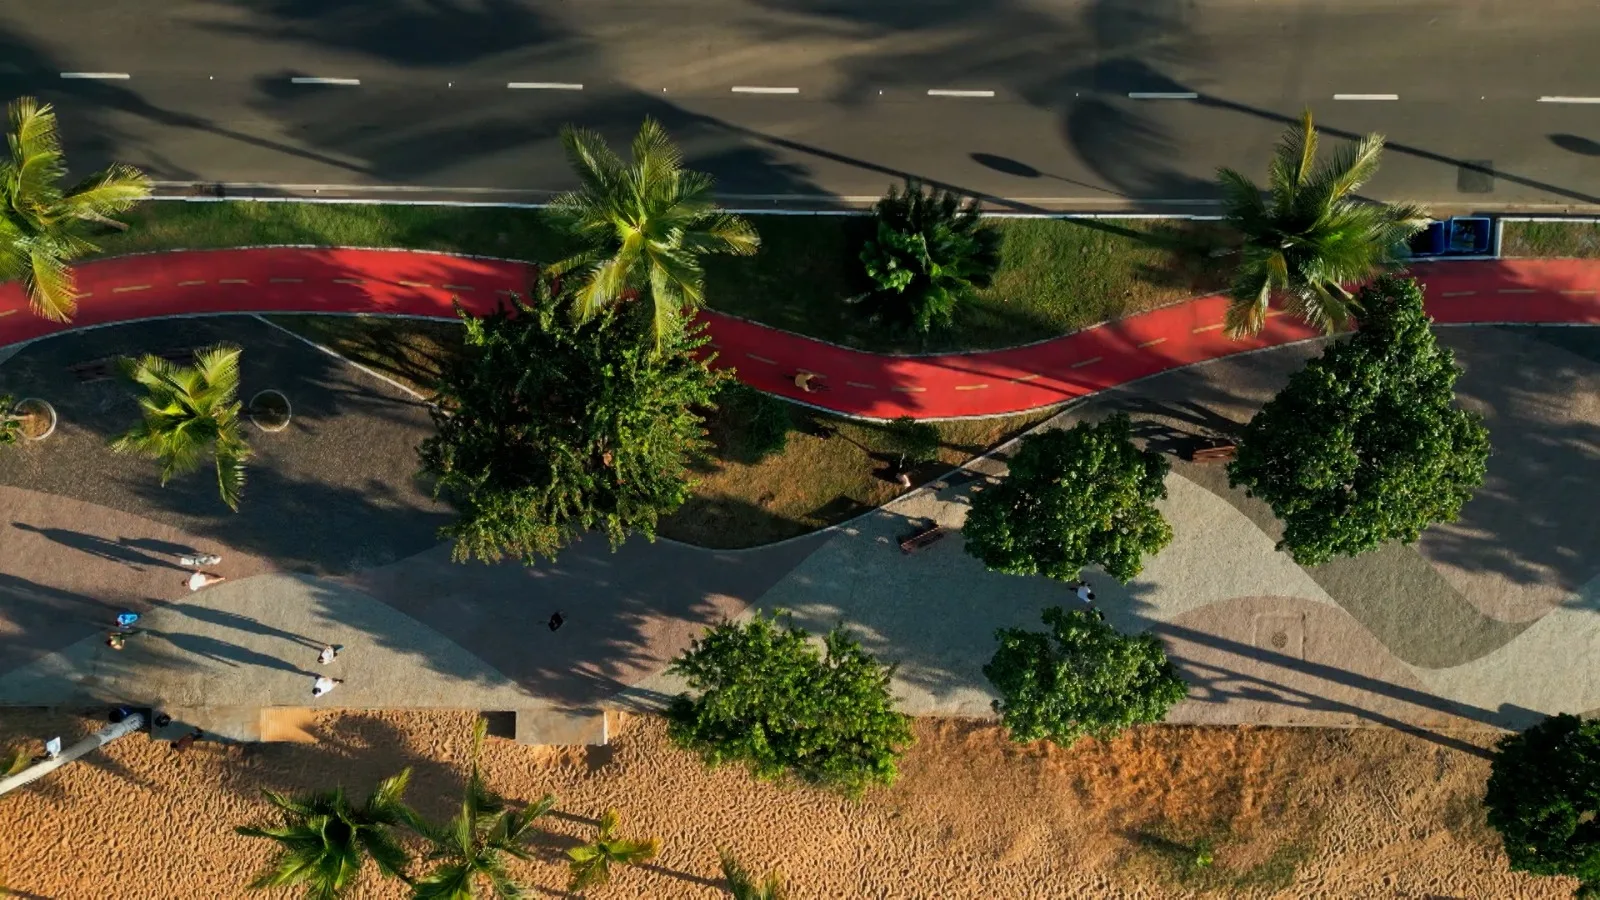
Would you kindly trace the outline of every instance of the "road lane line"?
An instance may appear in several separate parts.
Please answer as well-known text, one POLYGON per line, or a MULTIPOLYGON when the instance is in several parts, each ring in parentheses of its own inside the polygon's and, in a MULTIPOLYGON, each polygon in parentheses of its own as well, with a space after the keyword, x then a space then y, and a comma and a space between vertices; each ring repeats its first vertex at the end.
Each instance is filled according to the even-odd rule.
POLYGON ((1075 363, 1070 367, 1075 369, 1093 364, 1102 360, 1104 358, 1096 356, 1075 363))
POLYGON ((246 279, 220 279, 218 284, 239 284, 248 285, 250 282, 246 279))
POLYGON ((1198 93, 1194 92, 1129 92, 1127 96, 1131 99, 1147 99, 1151 100, 1168 99, 1198 99, 1198 93))
POLYGON ((1042 376, 1038 373, 1031 373, 1025 375, 1014 377, 1009 380, 1015 383, 1026 383, 1036 380, 1042 376))
POLYGON ((1531 294, 1536 293, 1536 289, 1498 289, 1497 294, 1531 294))
POLYGON ((269 279, 269 283, 303 283, 304 279, 300 278, 281 278, 275 277, 269 279))
POLYGON ((434 287, 432 284, 420 282, 402 280, 397 283, 402 286, 416 288, 428 288, 430 289, 434 287))
POLYGON ((1224 322, 1211 325, 1203 326, 1192 329, 1192 333, 1197 334, 1221 329, 1225 327, 1224 322))
POLYGON ((16 314, 19 310, 11 309, 9 310, 0 311, 0 318, 16 314))
POLYGON ((980 98, 992 98, 996 93, 992 90, 962 90, 940 89, 931 89, 927 91, 928 96, 955 97, 980 98))
POLYGON ((93 72, 62 72, 59 76, 63 79, 85 79, 108 80, 128 80, 131 76, 127 73, 93 72))
MULTIPOLYGON (((462 291, 471 291, 475 290, 474 286, 445 284, 443 288, 447 290, 462 291)), ((715 346, 715 343, 710 346, 715 346)))
POLYGON ((1468 296, 1478 293, 1476 290, 1468 290, 1466 291, 1460 291, 1444 292, 1440 295, 1447 298, 1451 297, 1468 296))
POLYGON ((190 280, 188 281, 182 281, 178 282, 178 286, 182 287, 187 286, 204 286, 207 282, 203 280, 190 280))
POLYGON ((359 86, 361 83, 360 79, 348 78, 308 77, 292 77, 290 83, 304 85, 327 85, 350 86, 359 86))
POLYGON ((150 289, 152 285, 144 285, 124 286, 112 288, 112 292, 117 293, 141 291, 150 289))
POLYGON ((1600 104, 1600 97, 1551 96, 1541 96, 1537 101, 1543 103, 1593 104, 1600 104))
POLYGON ((736 93, 761 94, 796 94, 800 93, 799 87, 773 87, 751 86, 734 86, 729 90, 736 93))
POLYGON ((508 82, 506 88, 516 90, 549 90, 580 91, 584 89, 584 85, 579 83, 535 82, 508 82))
POLYGON ((955 386, 955 390, 961 391, 970 390, 986 389, 990 387, 990 385, 986 383, 978 383, 980 384, 962 385, 955 386))
POLYGON ((851 381, 847 381, 845 385, 862 389, 872 390, 875 389, 875 385, 851 381))
POLYGON ((1567 290, 1561 290, 1560 293, 1564 295, 1593 295, 1597 293, 1597 291, 1592 289, 1585 290, 1579 289, 1571 289, 1567 290))
POLYGON ((1341 94, 1337 93, 1333 95, 1333 99, 1339 101, 1395 101, 1400 99, 1398 94, 1341 94))
POLYGON ((357 285, 361 285, 365 283, 365 279, 340 278, 336 278, 332 281, 338 284, 357 285))
POLYGON ((1136 345, 1136 348, 1141 349, 1156 345, 1165 342, 1168 338, 1162 337, 1143 342, 1136 345))
POLYGON ((1286 310, 1278 309, 1270 309, 1265 313, 1265 317, 1269 318, 1283 315, 1286 310))
POLYGON ((928 388, 915 386, 896 386, 891 388, 891 390, 896 392, 913 393, 926 392, 928 388))
POLYGON ((744 354, 749 358, 760 362, 772 365, 777 365, 776 361, 765 357, 750 353, 744 354))

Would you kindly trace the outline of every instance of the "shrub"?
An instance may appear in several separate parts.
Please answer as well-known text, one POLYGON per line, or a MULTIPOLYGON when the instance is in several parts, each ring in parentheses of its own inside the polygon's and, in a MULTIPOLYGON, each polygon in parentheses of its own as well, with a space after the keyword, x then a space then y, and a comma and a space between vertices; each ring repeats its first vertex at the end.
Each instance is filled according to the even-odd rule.
POLYGON ((1600 721, 1582 719, 1569 713, 1549 717, 1527 731, 1501 738, 1495 750, 1485 796, 1488 823, 1500 833, 1511 868, 1536 874, 1572 876, 1580 881, 1579 897, 1600 897, 1600 821, 1595 820, 1600 804, 1600 721))
POLYGON ((1000 263, 1001 234, 980 220, 976 199, 964 203, 954 193, 925 189, 916 181, 908 181, 903 193, 892 188, 876 206, 876 230, 861 252, 862 263, 874 289, 852 301, 865 303, 873 319, 898 327, 908 327, 925 333, 934 327, 951 325, 958 302, 972 298, 978 288, 989 287, 1000 263))

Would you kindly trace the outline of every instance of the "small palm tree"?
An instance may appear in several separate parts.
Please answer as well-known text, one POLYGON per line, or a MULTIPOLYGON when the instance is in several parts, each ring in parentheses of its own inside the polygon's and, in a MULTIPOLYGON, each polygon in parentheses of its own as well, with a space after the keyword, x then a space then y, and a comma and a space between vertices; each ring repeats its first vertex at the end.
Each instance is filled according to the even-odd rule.
POLYGON ((572 274, 578 279, 574 292, 575 311, 580 319, 590 318, 602 308, 633 294, 648 292, 653 308, 653 332, 657 341, 678 323, 683 313, 700 307, 704 299, 704 274, 698 257, 709 254, 751 255, 759 248, 759 236, 747 221, 721 211, 711 198, 712 177, 684 169, 680 152, 659 123, 647 117, 632 143, 632 163, 624 163, 595 132, 567 127, 561 134, 567 155, 583 187, 555 199, 552 210, 584 249, 551 267, 553 275, 572 274))
POLYGON ((367 856, 373 859, 382 875, 404 879, 408 856, 391 831, 406 822, 407 815, 402 800, 410 775, 409 768, 381 783, 376 791, 359 807, 353 807, 340 787, 295 798, 264 790, 265 796, 284 813, 281 827, 238 827, 239 834, 270 839, 282 846, 276 863, 248 886, 254 889, 288 886, 304 886, 308 900, 334 900, 345 893, 359 876, 367 856))
POLYGON ((619 817, 617 809, 608 809, 601 817, 596 838, 593 842, 569 849, 571 877, 568 891, 575 892, 610 883, 612 865, 630 865, 648 861, 660 853, 661 839, 653 837, 641 841, 614 836, 619 817))
POLYGON ((1364 281, 1399 263, 1404 243, 1430 221, 1426 210, 1411 204, 1381 204, 1360 200, 1354 193, 1377 172, 1385 139, 1373 133, 1353 144, 1346 144, 1330 159, 1316 165, 1317 136, 1309 108, 1299 124, 1285 131, 1270 165, 1267 199, 1253 182, 1233 169, 1218 170, 1228 222, 1244 236, 1238 271, 1229 293, 1232 301, 1225 318, 1226 333, 1235 338, 1257 333, 1263 327, 1272 297, 1280 297, 1286 310, 1329 333, 1345 325, 1351 317, 1354 297, 1343 285, 1364 281))
POLYGON ((213 456, 222 500, 236 512, 245 481, 244 463, 252 453, 240 433, 238 392, 240 348, 219 345, 195 353, 195 366, 179 366, 153 355, 122 361, 124 374, 147 391, 139 400, 144 420, 111 442, 115 451, 141 454, 162 462, 162 485, 174 475, 198 470, 208 453, 213 456))
POLYGON ((52 106, 23 97, 10 105, 9 159, 0 164, 0 280, 22 280, 34 314, 56 321, 68 321, 76 311, 75 283, 67 262, 97 249, 88 237, 92 225, 119 225, 112 217, 150 196, 152 184, 144 174, 126 165, 113 165, 65 191, 60 184, 67 171, 52 106))
POLYGON ((505 865, 505 856, 526 860, 532 857, 524 843, 532 836, 534 822, 554 806, 557 800, 552 794, 521 810, 512 810, 484 784, 478 763, 487 723, 480 718, 474 729, 471 767, 460 812, 449 822, 439 827, 413 816, 412 827, 432 845, 424 860, 439 863, 430 874, 414 883, 414 900, 475 900, 479 883, 486 881, 496 897, 506 900, 515 900, 523 896, 522 888, 513 881, 505 865))
POLYGON ((892 188, 875 206, 876 230, 859 255, 874 289, 849 302, 871 301, 872 317, 927 333, 934 326, 950 326, 958 303, 974 298, 978 289, 990 286, 1000 263, 1001 234, 982 221, 976 200, 963 201, 954 193, 929 189, 911 180, 903 192, 892 188))
POLYGON ((746 871, 728 851, 719 849, 719 856, 723 872, 729 887, 729 893, 737 900, 787 900, 788 895, 780 875, 775 871, 768 874, 765 878, 758 882, 750 873, 746 871))

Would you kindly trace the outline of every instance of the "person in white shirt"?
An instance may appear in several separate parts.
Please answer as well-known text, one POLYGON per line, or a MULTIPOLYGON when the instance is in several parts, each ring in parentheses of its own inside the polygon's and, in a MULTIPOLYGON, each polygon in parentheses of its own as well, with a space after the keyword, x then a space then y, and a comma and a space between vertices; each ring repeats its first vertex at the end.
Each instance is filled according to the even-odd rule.
POLYGON ((331 691, 338 685, 343 683, 343 679, 335 679, 325 676, 318 676, 315 680, 312 693, 314 697, 319 697, 331 691))
POLYGON ((200 571, 196 571, 185 582, 190 592, 196 592, 207 586, 219 583, 226 580, 224 576, 200 571))

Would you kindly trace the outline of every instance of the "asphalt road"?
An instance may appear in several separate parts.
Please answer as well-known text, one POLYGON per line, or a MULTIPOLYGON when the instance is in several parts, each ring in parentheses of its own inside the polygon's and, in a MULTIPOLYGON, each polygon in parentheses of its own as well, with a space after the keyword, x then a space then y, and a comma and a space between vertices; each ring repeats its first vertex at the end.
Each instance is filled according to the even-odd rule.
POLYGON ((571 184, 555 137, 562 123, 585 123, 620 141, 649 113, 668 123, 694 165, 718 175, 720 191, 754 204, 820 197, 871 197, 908 174, 1026 208, 1204 210, 1215 166, 1231 165, 1259 178, 1278 131, 1307 104, 1335 135, 1382 130, 1393 147, 1370 194, 1452 209, 1600 209, 1600 102, 1541 102, 1541 98, 1600 99, 1600 11, 1592 0, 1412 2, 1251 0, 666 0, 646 3, 609 0, 262 0, 223 3, 170 0, 19 0, 0 6, 0 96, 34 94, 58 104, 74 165, 87 169, 115 158, 141 166, 165 181, 302 186, 398 187, 461 198, 538 200, 571 184), (296 84, 297 77, 359 83, 296 84))

